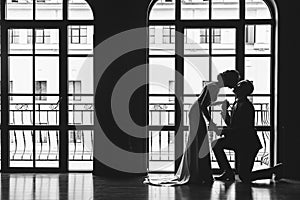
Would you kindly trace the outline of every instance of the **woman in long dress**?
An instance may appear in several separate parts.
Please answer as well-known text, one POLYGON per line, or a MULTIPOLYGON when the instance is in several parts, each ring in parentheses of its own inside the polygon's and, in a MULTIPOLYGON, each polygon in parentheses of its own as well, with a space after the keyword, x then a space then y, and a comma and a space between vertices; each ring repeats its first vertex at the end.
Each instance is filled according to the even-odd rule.
POLYGON ((211 169, 211 165, 209 145, 207 130, 207 124, 204 118, 209 122, 209 128, 212 130, 217 130, 217 126, 212 120, 208 108, 219 103, 220 102, 216 102, 220 89, 224 87, 234 88, 240 79, 239 73, 234 70, 228 70, 219 74, 217 78, 219 81, 207 84, 203 89, 198 99, 193 104, 189 112, 189 132, 188 143, 187 141, 185 152, 182 157, 180 165, 174 178, 160 178, 156 179, 147 177, 143 183, 164 186, 169 186, 182 185, 188 183, 211 183, 213 180, 211 169))

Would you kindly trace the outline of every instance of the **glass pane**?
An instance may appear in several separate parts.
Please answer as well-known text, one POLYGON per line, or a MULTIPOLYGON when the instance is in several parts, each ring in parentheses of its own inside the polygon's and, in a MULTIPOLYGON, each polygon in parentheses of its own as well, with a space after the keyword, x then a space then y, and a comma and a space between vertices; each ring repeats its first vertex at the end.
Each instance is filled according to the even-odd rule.
POLYGON ((9 72, 9 80, 11 85, 9 89, 10 89, 9 93, 20 93, 24 94, 25 93, 30 93, 30 95, 33 91, 33 87, 32 78, 33 74, 32 63, 32 57, 30 56, 10 56, 8 60, 9 72))
POLYGON ((36 167, 58 168, 59 166, 59 131, 57 130, 38 130, 40 131, 35 131, 35 155, 36 167))
MULTIPOLYGON (((1 156, 0 159, 0 171, 1 169, 1 165, 2 167, 1 162, 1 156)), ((0 143, 1 141, 1 136, 2 138, 1 133, 1 129, 0 132, 0 143)), ((1 153, 1 147, 0 149, 0 155, 1 153)), ((1 115, 1 111, 0 113, 1 115)))
POLYGON ((35 99, 35 124, 38 125, 44 126, 53 125, 59 125, 59 100, 60 100, 59 96, 36 96, 35 99))
POLYGON ((91 8, 87 2, 88 1, 82 0, 69 0, 68 3, 68 19, 71 20, 92 20, 94 19, 93 14, 93 12, 91 8))
MULTIPOLYGON (((1 51, 2 45, 0 41, 0 43, 0 54, 1 56, 1 51)), ((0 35, 0 39, 2 42, 1 37, 1 32, 0 35)), ((1 25, 0 27, 0 33, 1 31, 1 25)), ((0 4, 0 9, 1 10, 1 5, 0 4)), ((2 11, 0 11, 0 16, 1 14, 1 12, 2 11)), ((1 20, 1 16, 0 17, 1 20)))
POLYGON ((175 20, 175 0, 158 0, 152 8, 150 14, 149 19, 152 20, 175 20))
POLYGON ((212 19, 239 19, 239 1, 241 0, 212 0, 212 19))
POLYGON ((32 54, 33 52, 32 34, 33 35, 32 29, 9 29, 8 32, 8 53, 11 54, 32 54))
POLYGON ((10 167, 33 167, 33 131, 31 130, 13 130, 9 131, 9 137, 10 145, 9 143, 10 151, 10 164, 9 162, 10 167))
MULTIPOLYGON (((223 119, 222 120, 221 113, 221 109, 222 111, 221 105, 218 105, 211 107, 211 116, 214 122, 219 126, 227 126, 223 119)), ((227 110, 231 110, 232 108, 232 106, 235 101, 235 97, 233 96, 229 96, 223 97, 219 96, 219 100, 217 101, 221 101, 225 100, 229 101, 230 105, 229 109, 227 110)))
POLYGON ((185 57, 184 60, 184 94, 200 94, 205 84, 205 82, 209 81, 209 57, 185 57))
MULTIPOLYGON (((227 150, 225 149, 224 151, 228 161, 232 169, 235 169, 235 152, 232 150, 227 150)), ((210 148, 211 150, 211 165, 212 169, 220 169, 219 165, 214 154, 212 150, 212 148, 210 148)), ((218 139, 219 137, 218 138, 214 132, 209 132, 209 134, 213 137, 209 137, 212 138, 211 141, 218 139)))
MULTIPOLYGON (((227 70, 234 70, 236 69, 235 65, 236 59, 235 57, 212 57, 212 81, 217 81, 217 78, 218 74, 223 72, 227 70)), ((226 88, 228 87, 223 87, 222 89, 221 87, 219 94, 224 94, 228 95, 229 94, 233 95, 232 89, 226 88)))
MULTIPOLYGON (((1 55, 0 58, 0 86, 1 86, 2 81, 1 80, 1 70, 2 72, 1 65, 1 55)), ((2 109, 1 104, 1 100, 0 102, 0 126, 1 124, 1 113, 2 109)), ((1 89, 0 87, 0 99, 1 99, 1 93, 2 95, 1 89)), ((1 156, 0 158, 0 166, 1 164, 1 156)), ((1 130, 0 132, 0 138, 1 136, 1 130)), ((1 147, 0 149, 0 155, 1 153, 1 147)), ((1 138, 0 141, 1 143, 1 138)), ((1 170, 1 166, 0 168, 1 170)))
POLYGON ((254 90, 253 94, 270 94, 271 90, 270 85, 271 81, 270 79, 271 75, 270 68, 270 64, 271 59, 268 57, 247 57, 249 58, 245 58, 245 79, 247 79, 251 81, 253 81, 254 86, 254 90))
POLYGON ((33 18, 33 2, 32 0, 22 1, 11 0, 7 0, 6 3, 6 19, 9 20, 32 20, 33 18))
POLYGON ((174 86, 175 82, 175 59, 173 58, 150 58, 149 61, 149 93, 152 94, 174 94, 175 90, 174 86))
POLYGON ((149 148, 149 170, 152 171, 174 171, 175 149, 174 144, 175 146, 175 132, 173 131, 149 131, 149 142, 148 140, 149 148))
POLYGON ((69 107, 69 125, 93 125, 94 123, 94 97, 92 96, 69 96, 68 109, 69 107))
POLYGON ((9 99, 9 124, 12 125, 32 125, 33 123, 33 98, 29 96, 10 96, 9 99))
POLYGON ((263 97, 255 97, 251 96, 253 97, 248 97, 251 102, 253 102, 255 109, 255 126, 270 126, 270 113, 271 103, 270 98, 269 96, 263 97))
POLYGON ((149 29, 149 41, 150 55, 166 55, 175 54, 175 26, 150 26, 149 29))
MULTIPOLYGON (((184 99, 184 124, 185 126, 189 126, 189 113, 190 109, 194 102, 198 99, 198 94, 196 97, 196 95, 194 96, 185 96, 184 99)), ((187 134, 186 136, 184 145, 185 143, 186 145, 188 135, 187 134)), ((188 132, 186 133, 188 134, 188 132)))
POLYGON ((209 0, 182 0, 181 3, 181 19, 188 19, 192 20, 203 19, 209 19, 209 0))
POLYGON ((35 53, 38 54, 58 54, 59 52, 59 30, 57 29, 36 29, 35 32, 36 30, 35 53))
POLYGON ((184 34, 184 54, 188 55, 195 54, 209 54, 209 29, 185 29, 184 34))
POLYGON ((212 29, 212 53, 215 54, 235 54, 236 52, 236 29, 232 28, 223 28, 219 29, 212 29))
POLYGON ((63 18, 62 13, 62 0, 36 0, 36 16, 35 16, 37 20, 60 20, 63 18))
POLYGON ((71 54, 93 54, 93 47, 94 47, 93 43, 94 31, 94 27, 92 26, 87 26, 81 25, 83 26, 68 26, 68 53, 71 54))
POLYGON ((59 92, 59 57, 36 57, 35 60, 35 83, 39 82, 41 84, 36 85, 37 87, 35 88, 36 94, 58 94, 59 92), (39 87, 41 88, 36 88, 39 87))
POLYGON ((69 87, 68 92, 69 90, 69 94, 94 94, 93 73, 93 58, 89 57, 70 57, 68 60, 68 71, 69 87))
POLYGON ((270 54, 271 52, 271 25, 246 25, 245 30, 245 43, 246 41, 245 49, 245 53, 248 54, 270 54))
POLYGON ((268 169, 270 166, 270 143, 271 145, 270 136, 271 132, 269 131, 258 131, 257 133, 261 142, 261 143, 263 146, 263 148, 259 150, 259 151, 257 155, 254 163, 253 170, 255 170, 268 169))
POLYGON ((245 17, 247 19, 271 19, 271 14, 269 9, 265 2, 262 0, 246 0, 246 4, 245 17))
POLYGON ((149 100, 149 125, 158 126, 171 126, 175 125, 175 97, 173 96, 162 96, 160 97, 150 97, 149 100))
POLYGON ((91 130, 71 130, 73 131, 69 131, 69 170, 81 170, 88 171, 88 170, 92 171, 93 169, 93 152, 94 136, 94 132, 91 130))

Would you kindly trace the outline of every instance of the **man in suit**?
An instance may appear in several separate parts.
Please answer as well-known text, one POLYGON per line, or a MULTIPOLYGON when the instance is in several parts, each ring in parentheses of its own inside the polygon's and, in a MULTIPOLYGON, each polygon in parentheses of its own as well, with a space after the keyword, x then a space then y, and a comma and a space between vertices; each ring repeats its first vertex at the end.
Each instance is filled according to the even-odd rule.
POLYGON ((273 174, 280 176, 282 170, 282 166, 281 164, 269 169, 252 172, 252 170, 257 153, 262 147, 259 138, 255 129, 255 112, 254 107, 247 97, 252 94, 254 87, 252 83, 248 80, 244 80, 239 82, 233 91, 236 97, 236 101, 234 102, 231 117, 228 112, 229 103, 226 101, 222 106, 222 110, 221 114, 228 128, 224 129, 221 134, 226 136, 212 142, 212 144, 214 153, 220 167, 224 172, 221 176, 214 179, 219 180, 225 180, 234 181, 235 179, 234 173, 228 161, 224 151, 226 149, 232 150, 236 153, 238 162, 238 170, 240 179, 244 182, 249 182, 260 179, 272 178, 273 174))

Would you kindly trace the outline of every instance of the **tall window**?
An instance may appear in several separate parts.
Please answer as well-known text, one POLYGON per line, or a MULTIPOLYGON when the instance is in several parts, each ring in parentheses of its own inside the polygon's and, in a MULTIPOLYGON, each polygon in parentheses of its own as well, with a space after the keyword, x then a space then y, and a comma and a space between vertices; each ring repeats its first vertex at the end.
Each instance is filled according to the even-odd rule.
POLYGON ((1 146, 1 164, 3 172, 20 171, 33 172, 42 170, 52 172, 81 171, 91 171, 93 167, 93 120, 94 112, 93 99, 94 95, 93 76, 93 53, 94 43, 93 38, 94 30, 93 13, 88 3, 84 0, 36 0, 30 1, 8 0, 1 2, 1 95, 1 134, 1 141, 10 141, 1 146), (76 138, 81 138, 80 143, 75 144, 71 136, 76 131, 76 138), (8 82, 12 84, 3 84, 8 82))
MULTIPOLYGON (((274 75, 275 67, 275 11, 269 0, 181 0, 165 1, 157 0, 151 6, 149 17, 149 44, 148 61, 149 65, 148 72, 149 87, 148 94, 148 104, 149 140, 148 144, 149 154, 149 171, 174 171, 180 164, 174 158, 181 155, 188 138, 189 126, 188 111, 206 83, 216 81, 217 74, 229 69, 237 69, 243 78, 252 81, 256 89, 250 99, 255 107, 255 117, 258 134, 264 147, 258 154, 254 168, 266 168, 273 164, 274 154, 275 114, 275 79, 274 75), (175 134, 184 135, 181 137, 174 137, 175 134), (170 90, 170 82, 175 89, 170 90), (176 99, 175 96, 179 97, 183 99, 176 99), (166 36, 172 36, 173 40, 166 36), (185 109, 182 113, 180 108, 185 109)), ((213 119, 220 127, 226 125, 220 116, 220 108, 215 107, 210 110, 213 119)), ((221 89, 220 98, 224 96, 232 103, 234 102, 234 95, 230 89, 221 89)), ((227 155, 233 168, 235 164, 235 154, 228 150, 227 155)), ((212 168, 219 168, 212 152, 212 168)), ((209 132, 210 141, 217 138, 213 133, 209 132)))

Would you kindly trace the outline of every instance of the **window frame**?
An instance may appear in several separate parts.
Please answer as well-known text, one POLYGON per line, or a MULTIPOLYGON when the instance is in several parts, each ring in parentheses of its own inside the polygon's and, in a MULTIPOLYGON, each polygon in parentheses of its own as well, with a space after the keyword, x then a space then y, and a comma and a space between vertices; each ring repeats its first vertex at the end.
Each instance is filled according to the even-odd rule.
MULTIPOLYGON (((239 9, 240 19, 212 19, 212 1, 209 1, 209 20, 191 20, 181 19, 181 1, 175 0, 175 20, 163 20, 158 19, 154 20, 147 19, 148 21, 147 25, 152 27, 168 25, 171 26, 175 26, 176 32, 183 34, 186 28, 209 28, 210 33, 215 28, 236 28, 236 53, 234 54, 236 57, 236 68, 241 74, 241 78, 245 78, 245 57, 270 57, 271 61, 270 84, 271 89, 270 94, 263 95, 265 94, 252 95, 255 96, 269 96, 271 105, 270 108, 271 113, 270 120, 270 126, 266 127, 255 127, 260 131, 271 131, 270 138, 270 166, 273 166, 276 154, 274 147, 275 147, 275 134, 277 134, 277 130, 275 130, 277 116, 277 99, 274 97, 277 90, 277 79, 276 75, 277 67, 276 53, 277 43, 276 33, 277 27, 277 14, 276 5, 270 0, 263 0, 269 8, 271 15, 271 19, 246 19, 246 3, 244 0, 240 0, 239 9), (266 55, 258 54, 254 54, 250 55, 245 53, 246 39, 245 32, 245 25, 257 25, 271 25, 271 53, 266 55)), ((184 66, 183 68, 184 59, 180 55, 185 55, 183 45, 186 40, 176 36, 177 39, 175 43, 175 51, 177 55, 151 55, 149 48, 147 52, 147 62, 149 65, 149 59, 152 58, 174 57, 176 59, 175 66, 176 72, 184 76, 184 66)), ((184 117, 184 113, 179 110, 184 106, 182 102, 176 99, 175 102, 175 125, 171 126, 153 126, 149 125, 147 132, 156 131, 173 131, 180 130, 177 134, 182 135, 184 131, 189 128, 185 126, 182 126, 180 122, 184 117)), ((183 84, 183 79, 176 75, 175 82, 177 96, 184 97, 183 84)), ((183 152, 183 139, 175 140, 175 156, 180 156, 183 152)), ((147 113, 149 113, 149 103, 151 97, 162 97, 171 96, 168 94, 149 94, 149 84, 147 87, 147 100, 148 104, 147 109, 147 113)), ((150 5, 148 11, 148 17, 150 15, 151 10, 156 3, 160 1, 154 1, 150 5)), ((175 160, 175 171, 177 170, 180 164, 180 159, 175 160)), ((149 117, 147 114, 147 121, 149 124, 149 117)), ((149 66, 148 68, 148 79, 149 81, 149 66)), ((210 51, 211 51, 212 47, 210 42, 210 51)), ((227 56, 225 55, 214 55, 217 56, 227 56)), ((210 41, 213 39, 210 35, 210 41)))
MULTIPOLYGON (((21 130, 30 131, 34 134, 40 130, 59 131, 59 168, 40 168, 35 165, 35 153, 33 153, 33 167, 26 167, 18 168, 10 166, 9 147, 9 134, 1 134, 1 172, 8 172, 68 172, 69 170, 68 166, 70 161, 68 157, 69 147, 68 139, 69 135, 67 134, 69 130, 77 130, 75 129, 89 130, 93 131, 94 129, 93 125, 80 125, 76 126, 68 124, 69 106, 69 97, 74 95, 68 93, 68 67, 61 67, 64 66, 68 66, 68 57, 94 57, 93 54, 70 55, 68 52, 68 26, 75 26, 79 24, 85 26, 91 26, 95 27, 95 23, 94 19, 89 20, 85 19, 81 20, 68 19, 68 14, 69 0, 63 0, 62 10, 63 20, 41 20, 35 19, 35 15, 36 1, 33 1, 33 19, 29 20, 12 20, 6 19, 6 1, 1 1, 1 16, 0 20, 1 26, 1 78, 2 82, 8 82, 9 78, 8 59, 10 55, 8 52, 9 45, 7 41, 9 29, 59 29, 59 54, 30 54, 30 55, 46 57, 51 57, 55 56, 59 58, 59 94, 46 94, 46 96, 54 97, 58 95, 59 99, 57 105, 53 105, 54 110, 59 104, 59 124, 57 125, 41 126, 34 123, 30 126, 20 125, 13 125, 9 124, 10 115, 9 114, 9 100, 15 96, 32 96, 34 105, 36 101, 36 97, 41 95, 36 94, 34 89, 35 85, 35 78, 33 77, 33 94, 19 94, 15 93, 11 94, 9 92, 8 84, 1 84, 1 122, 0 127, 2 133, 8 133, 15 130, 21 130)), ((33 49, 36 42, 35 35, 37 34, 33 31, 32 41, 33 49)), ((94 94, 80 94, 80 96, 89 96, 94 97, 94 94)), ((33 152, 35 152, 35 145, 33 145, 33 152)), ((44 33, 43 35, 43 41, 45 42, 44 33)), ((89 1, 85 2, 90 6, 89 1)), ((33 112, 33 116, 35 116, 35 112, 33 112)), ((20 56, 27 56, 25 55, 17 55, 20 56)), ((75 172, 77 170, 71 170, 75 172)))

